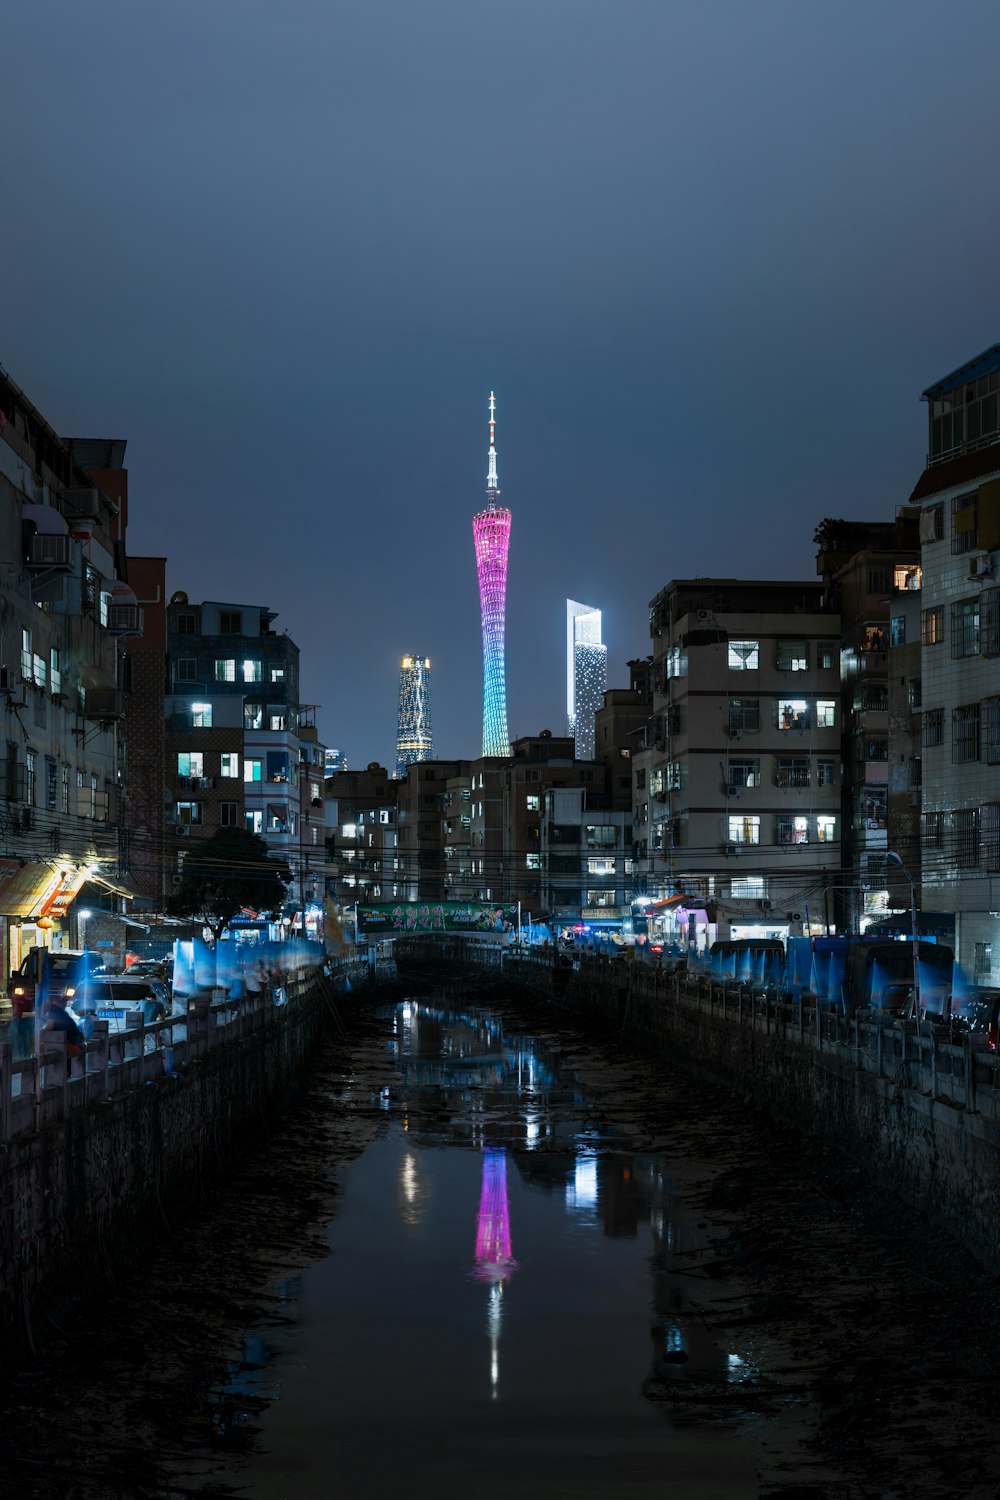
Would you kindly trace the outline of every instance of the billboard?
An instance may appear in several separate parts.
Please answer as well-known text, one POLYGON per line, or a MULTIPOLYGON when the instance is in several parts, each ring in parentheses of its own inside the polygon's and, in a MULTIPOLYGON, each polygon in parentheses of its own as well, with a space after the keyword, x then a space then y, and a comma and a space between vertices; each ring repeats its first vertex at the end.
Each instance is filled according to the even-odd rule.
POLYGON ((402 902, 366 905, 359 903, 357 910, 358 934, 381 934, 433 932, 452 933, 464 932, 501 933, 511 930, 517 923, 517 905, 480 902, 441 901, 437 902, 402 902))

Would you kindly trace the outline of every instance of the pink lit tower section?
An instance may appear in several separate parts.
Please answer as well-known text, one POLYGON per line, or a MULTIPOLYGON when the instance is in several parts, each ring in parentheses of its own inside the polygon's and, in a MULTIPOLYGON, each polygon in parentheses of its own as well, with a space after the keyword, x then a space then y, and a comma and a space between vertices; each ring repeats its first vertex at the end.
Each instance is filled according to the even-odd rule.
POLYGON ((505 606, 511 511, 498 504, 499 496, 495 439, 495 397, 491 391, 489 402, 489 447, 487 493, 487 507, 474 516, 473 527, 481 608, 484 679, 482 756, 508 757, 510 753, 506 705, 505 652, 505 606))

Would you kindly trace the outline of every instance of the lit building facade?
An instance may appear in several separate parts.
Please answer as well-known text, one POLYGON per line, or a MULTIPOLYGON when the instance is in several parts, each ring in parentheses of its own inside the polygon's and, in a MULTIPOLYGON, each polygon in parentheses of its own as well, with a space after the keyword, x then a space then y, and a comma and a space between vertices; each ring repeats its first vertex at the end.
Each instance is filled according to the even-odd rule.
POLYGON ((595 717, 602 704, 607 685, 607 649, 601 639, 601 610, 567 599, 567 735, 575 740, 575 754, 578 759, 593 759, 595 754, 595 717))
POLYGON ((486 756, 508 756, 510 752, 506 704, 505 634, 505 611, 508 555, 512 512, 500 505, 495 440, 495 397, 491 391, 490 401, 487 507, 474 517, 473 528, 481 611, 484 680, 482 754, 486 756))
POLYGON ((396 777, 402 779, 410 765, 431 759, 433 755, 431 708, 430 658, 415 654, 408 654, 401 659, 400 670, 396 757, 396 777))

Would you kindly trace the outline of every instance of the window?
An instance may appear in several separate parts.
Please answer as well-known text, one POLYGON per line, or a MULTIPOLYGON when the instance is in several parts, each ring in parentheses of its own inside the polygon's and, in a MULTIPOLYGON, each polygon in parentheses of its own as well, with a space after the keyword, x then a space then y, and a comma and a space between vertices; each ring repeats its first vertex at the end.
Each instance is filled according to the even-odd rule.
POLYGON ((257 730, 263 728, 263 707, 259 704, 246 702, 244 706, 244 729, 257 730))
POLYGON ((821 642, 818 648, 818 659, 820 668, 824 670, 831 670, 837 665, 839 648, 835 643, 827 642, 821 642))
POLYGON ((177 801, 176 806, 176 821, 179 826, 200 826, 203 822, 203 803, 199 801, 177 801))
POLYGON ((536 853, 528 853, 526 856, 526 866, 528 869, 537 870, 540 868, 540 855, 536 853))
POLYGON ((908 686, 908 703, 911 710, 917 710, 921 707, 922 699, 922 679, 918 678, 909 679, 908 686))
POLYGON ((271 782, 288 782, 290 778, 289 773, 289 758, 286 752, 280 751, 269 751, 267 755, 267 779, 271 782))
POLYGON ((245 683, 255 683, 262 681, 262 668, 260 660, 252 659, 245 659, 242 663, 242 681, 245 683))
POLYGON ((983 592, 980 601, 980 649, 983 656, 994 657, 1000 654, 1000 589, 993 588, 983 592))
POLYGON ((951 609, 951 625, 952 631, 951 654, 953 658, 962 658, 978 655, 980 650, 980 601, 978 597, 953 602, 951 609))
POLYGON ((243 776, 244 782, 261 782, 263 778, 263 762, 259 759, 244 759, 243 768, 243 776))
POLYGON ((192 703, 192 728, 212 728, 212 705, 208 703, 192 703))
POLYGON ((270 712, 268 718, 268 726, 270 731, 277 732, 285 731, 286 725, 286 717, 284 713, 270 712))
POLYGON ((670 761, 664 769, 664 787, 667 792, 680 791, 682 786, 682 764, 678 761, 670 761))
POLYGON ((272 667, 270 670, 270 679, 271 683, 284 683, 285 679, 285 671, 284 667, 272 667))
POLYGON ((760 816, 752 816, 730 815, 728 819, 729 839, 731 843, 746 845, 760 845, 760 816))
POLYGON ((922 578, 922 570, 918 564, 896 564, 893 569, 893 588, 895 592, 920 591, 922 578))
POLYGON ((728 667, 733 670, 757 670, 759 666, 759 641, 730 641, 728 647, 728 667))
POLYGON ((990 973, 992 968, 992 946, 991 942, 984 941, 975 943, 974 954, 974 974, 979 975, 985 975, 990 973))
POLYGON ((816 818, 817 828, 817 841, 827 843, 834 842, 836 838, 836 820, 834 816, 821 815, 816 818))
POLYGON ((635 769, 634 778, 635 776, 635 789, 640 790, 645 789, 646 781, 646 776, 645 769, 635 769))
POLYGON ((924 711, 921 716, 921 742, 924 747, 929 747, 942 745, 944 740, 944 710, 940 708, 924 711))
POLYGON ((980 856, 983 867, 990 872, 996 872, 1000 867, 1000 803, 984 804, 980 809, 980 856))
POLYGON ((728 766, 728 785, 730 789, 756 788, 760 786, 760 761, 756 758, 730 759, 728 766))
POLYGON ((863 742, 865 754, 864 759, 869 762, 883 762, 888 761, 888 738, 876 737, 871 737, 863 742))
POLYGON ((235 801, 222 801, 219 805, 219 822, 221 827, 232 828, 237 826, 239 821, 239 804, 235 801))
POLYGON ((26 753, 26 788, 25 799, 28 806, 34 806, 35 800, 36 753, 28 749, 26 753))
POLYGON ((867 592, 870 594, 883 595, 888 593, 890 585, 889 570, 886 566, 869 566, 868 571, 868 583, 867 592))
POLYGON ((220 776, 224 778, 239 778, 239 754, 235 752, 225 752, 220 755, 220 776))
POLYGON ((906 621, 905 616, 895 616, 890 619, 890 645, 894 647, 906 644, 906 621))
POLYGON ((956 838, 956 855, 958 867, 965 869, 976 868, 979 863, 979 809, 966 809, 955 812, 956 838))
POLYGON ((45 689, 47 682, 47 664, 44 657, 34 653, 33 660, 33 680, 35 685, 40 688, 45 689))
POLYGON ((980 706, 980 759, 988 764, 1000 764, 1000 698, 994 697, 983 701, 980 706))
POLYGON ((979 725, 980 713, 979 704, 959 706, 952 711, 952 762, 958 764, 978 760, 979 754, 979 725))
POLYGON ((928 517, 926 527, 922 526, 921 531, 921 541, 939 541, 944 539, 945 529, 944 504, 937 504, 929 512, 925 513, 928 517))
POLYGON ((61 681, 60 654, 58 649, 54 647, 50 649, 50 691, 53 696, 61 695, 61 681))
POLYGON ((238 611, 220 611, 220 635, 242 635, 242 613, 238 611))
POLYGON ((975 548, 977 539, 977 511, 978 507, 977 492, 973 491, 952 500, 952 554, 959 554, 975 548))
POLYGON ((216 659, 214 664, 215 680, 221 682, 236 682, 236 659, 216 659))
POLYGON ((777 786, 787 788, 804 788, 810 785, 810 764, 807 758, 780 757, 777 764, 776 779, 777 786))
POLYGON ((782 730, 804 730, 808 724, 808 702, 803 699, 779 699, 777 705, 777 727, 782 730))
MULTIPOLYGON (((244 811, 244 826, 247 831, 259 835, 263 834, 263 811, 258 809, 244 811)), ((354 884, 354 877, 348 877, 347 884, 354 884)))
POLYGON ((615 893, 613 889, 588 889, 586 893, 587 897, 586 906, 593 908, 613 907, 615 903, 615 893))
POLYGON ((197 634, 197 617, 195 613, 191 612, 178 613, 176 617, 176 629, 178 635, 193 635, 197 634))
POLYGON ((804 816, 782 816, 777 819, 777 841, 779 845, 806 844, 809 840, 809 819, 804 816))
POLYGON ((862 710, 886 711, 888 707, 888 685, 884 682, 873 682, 867 681, 862 684, 855 702, 855 707, 862 710))
MULTIPOLYGON (((618 829, 613 825, 587 825, 585 829, 585 842, 587 848, 617 847, 618 841, 618 829)), ((577 842, 576 837, 571 842, 577 842)))
POLYGON ((60 812, 66 815, 69 815, 70 799, 70 768, 68 764, 64 764, 61 769, 61 779, 60 812))
POLYGON ((31 682, 33 678, 33 666, 32 633, 30 629, 22 629, 21 664, 21 675, 23 680, 31 682))
POLYGON ((779 670, 798 671, 804 671, 808 669, 808 651, 807 644, 803 641, 781 641, 778 643, 776 664, 779 670))
POLYGON ((204 776, 203 763, 204 758, 202 752, 177 752, 177 774, 182 777, 195 777, 200 778, 204 776))
POLYGON ((835 784, 835 761, 822 759, 817 762, 817 785, 822 786, 831 786, 835 784))
POLYGON ((615 872, 615 861, 613 857, 604 856, 588 857, 587 864, 587 873, 592 876, 613 876, 615 872))
POLYGON ((530 813, 538 813, 540 810, 540 799, 538 794, 528 794, 525 799, 526 811, 530 813))
POLYGON ((680 647, 676 645, 667 649, 664 659, 666 679, 678 678, 684 675, 685 666, 680 647))
POLYGON ((180 658, 176 661, 175 672, 175 680, 179 682, 188 682, 195 681, 197 677, 197 658, 180 658))
POLYGON ((921 825, 922 839, 925 845, 930 848, 941 848, 943 844, 943 814, 939 812, 921 813, 921 825))
POLYGON ((46 757, 45 766, 45 799, 47 807, 54 810, 57 804, 57 793, 58 783, 56 762, 46 757))
POLYGON ((760 705, 758 699, 737 698, 728 700, 728 727, 730 737, 736 737, 746 732, 758 732, 760 727, 760 705))
POLYGON ((816 704, 816 723, 819 728, 834 728, 836 723, 836 703, 832 700, 819 700, 816 704))
POLYGON ((927 646, 941 643, 944 637, 943 628, 943 605, 921 610, 921 644, 927 646))
POLYGON ((753 876, 747 877, 734 878, 731 883, 730 894, 733 899, 754 899, 761 900, 766 898, 766 882, 764 877, 753 876))

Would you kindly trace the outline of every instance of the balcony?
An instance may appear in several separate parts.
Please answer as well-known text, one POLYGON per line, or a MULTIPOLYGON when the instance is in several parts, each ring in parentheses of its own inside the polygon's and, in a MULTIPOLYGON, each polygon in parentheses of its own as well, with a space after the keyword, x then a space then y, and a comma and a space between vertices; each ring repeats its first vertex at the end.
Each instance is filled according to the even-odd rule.
POLYGON ((102 722, 121 720, 126 716, 127 696, 121 688, 100 686, 88 688, 85 694, 85 704, 82 715, 88 720, 102 722))

